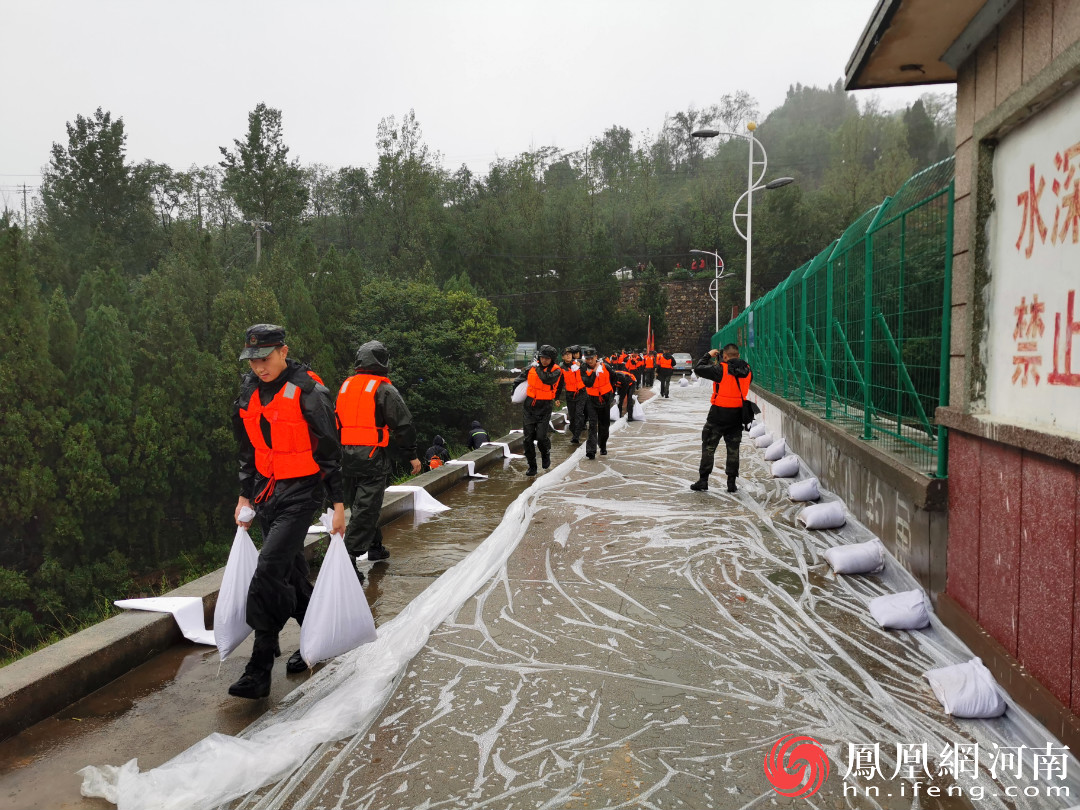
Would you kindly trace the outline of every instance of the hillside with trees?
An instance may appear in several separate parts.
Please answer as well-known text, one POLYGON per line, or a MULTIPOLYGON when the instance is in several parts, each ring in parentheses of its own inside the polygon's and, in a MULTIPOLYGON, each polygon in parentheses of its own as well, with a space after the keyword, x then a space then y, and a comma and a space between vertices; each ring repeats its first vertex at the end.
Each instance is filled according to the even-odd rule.
MULTIPOLYGON (((451 169, 425 140, 415 113, 384 118, 376 134, 378 158, 374 166, 302 165, 288 154, 283 112, 261 103, 248 115, 248 128, 204 165, 181 168, 127 159, 123 117, 100 108, 67 124, 67 142, 54 144, 31 220, 12 210, 0 214, 0 279, 3 283, 0 448, 0 645, 11 654, 104 615, 111 602, 159 582, 223 564, 232 535, 232 508, 236 500, 235 449, 228 415, 244 365, 236 361, 245 326, 256 321, 286 324, 292 355, 312 365, 334 391, 347 374, 358 343, 377 337, 389 345, 394 377, 425 436, 457 436, 497 398, 494 375, 516 338, 558 344, 587 341, 603 349, 643 343, 646 316, 664 300, 655 279, 688 274, 690 248, 718 250, 739 277, 745 246, 731 225, 731 206, 746 187, 746 142, 690 138, 701 126, 740 132, 760 115, 754 99, 738 91, 709 106, 668 115, 655 135, 612 126, 576 152, 545 147, 495 161, 481 177, 465 166, 451 169), (652 285, 639 310, 620 311, 618 270, 641 265, 652 285)), ((783 105, 760 120, 757 135, 770 151, 769 177, 791 175, 798 183, 755 198, 754 295, 770 289, 916 170, 952 152, 952 97, 930 94, 904 111, 883 111, 871 102, 860 107, 838 84, 825 88, 792 86, 783 105)), ((742 299, 741 284, 721 286, 721 312, 742 299)))

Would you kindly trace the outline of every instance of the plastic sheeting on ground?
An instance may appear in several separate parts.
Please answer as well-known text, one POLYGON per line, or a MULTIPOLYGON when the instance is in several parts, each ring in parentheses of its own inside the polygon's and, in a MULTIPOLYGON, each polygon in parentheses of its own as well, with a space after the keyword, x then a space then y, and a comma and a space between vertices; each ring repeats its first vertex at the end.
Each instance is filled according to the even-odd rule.
POLYGON ((114 601, 114 605, 121 608, 156 612, 171 613, 185 638, 195 643, 215 646, 214 630, 206 630, 203 603, 201 597, 150 597, 152 598, 130 599, 114 601))
POLYGON ((1005 713, 1006 705, 995 679, 978 657, 967 662, 930 670, 924 674, 946 713, 958 718, 995 718, 1005 713))
POLYGON ((387 487, 385 491, 389 493, 401 492, 402 493, 412 493, 413 497, 413 511, 420 512, 436 513, 449 510, 450 508, 440 502, 426 491, 423 487, 407 485, 393 486, 387 487))
POLYGON ((471 460, 466 460, 454 459, 445 463, 449 466, 467 466, 467 473, 470 478, 482 479, 487 480, 488 476, 476 472, 475 462, 471 460))

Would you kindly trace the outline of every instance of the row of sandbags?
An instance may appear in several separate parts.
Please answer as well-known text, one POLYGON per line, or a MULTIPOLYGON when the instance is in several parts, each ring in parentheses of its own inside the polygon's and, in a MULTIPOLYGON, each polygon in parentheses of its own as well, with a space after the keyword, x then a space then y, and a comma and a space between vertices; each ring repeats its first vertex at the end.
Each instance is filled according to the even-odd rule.
MULTIPOLYGON (((996 681, 978 657, 966 662, 927 671, 923 674, 946 713, 959 718, 994 718, 1004 713, 1006 705, 996 681)), ((868 607, 871 614, 883 629, 908 631, 922 629, 930 625, 930 606, 923 590, 917 588, 909 591, 881 596, 871 600, 868 607)), ((835 574, 879 574, 885 569, 886 551, 880 540, 875 538, 867 542, 830 547, 823 554, 835 574)), ((748 432, 756 447, 764 450, 764 459, 772 463, 773 478, 795 478, 800 474, 801 462, 797 455, 789 453, 784 437, 775 437, 759 418, 748 432)), ((822 529, 839 528, 847 522, 843 503, 837 500, 808 506, 796 518, 808 528, 822 529)), ((818 480, 812 477, 791 483, 788 494, 792 501, 813 501, 821 499, 818 480)))

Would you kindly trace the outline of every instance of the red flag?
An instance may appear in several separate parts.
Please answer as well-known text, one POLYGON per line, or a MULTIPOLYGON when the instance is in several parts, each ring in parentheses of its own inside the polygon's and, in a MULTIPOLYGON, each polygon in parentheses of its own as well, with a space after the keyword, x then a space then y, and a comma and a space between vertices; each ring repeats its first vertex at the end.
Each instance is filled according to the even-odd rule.
POLYGON ((653 351, 653 334, 651 326, 651 314, 648 318, 647 332, 646 347, 646 351, 649 352, 653 351))

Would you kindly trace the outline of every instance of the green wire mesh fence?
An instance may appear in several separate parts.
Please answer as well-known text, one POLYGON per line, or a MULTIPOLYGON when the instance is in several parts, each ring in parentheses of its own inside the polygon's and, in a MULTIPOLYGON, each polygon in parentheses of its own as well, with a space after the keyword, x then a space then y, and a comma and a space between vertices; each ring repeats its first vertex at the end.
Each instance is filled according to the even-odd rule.
POLYGON ((880 448, 919 471, 932 476, 946 477, 946 429, 935 422, 935 407, 948 404, 949 318, 950 314, 954 161, 951 157, 914 175, 891 197, 864 213, 836 240, 713 336, 714 348, 736 342, 754 369, 756 384, 819 415, 880 448))

